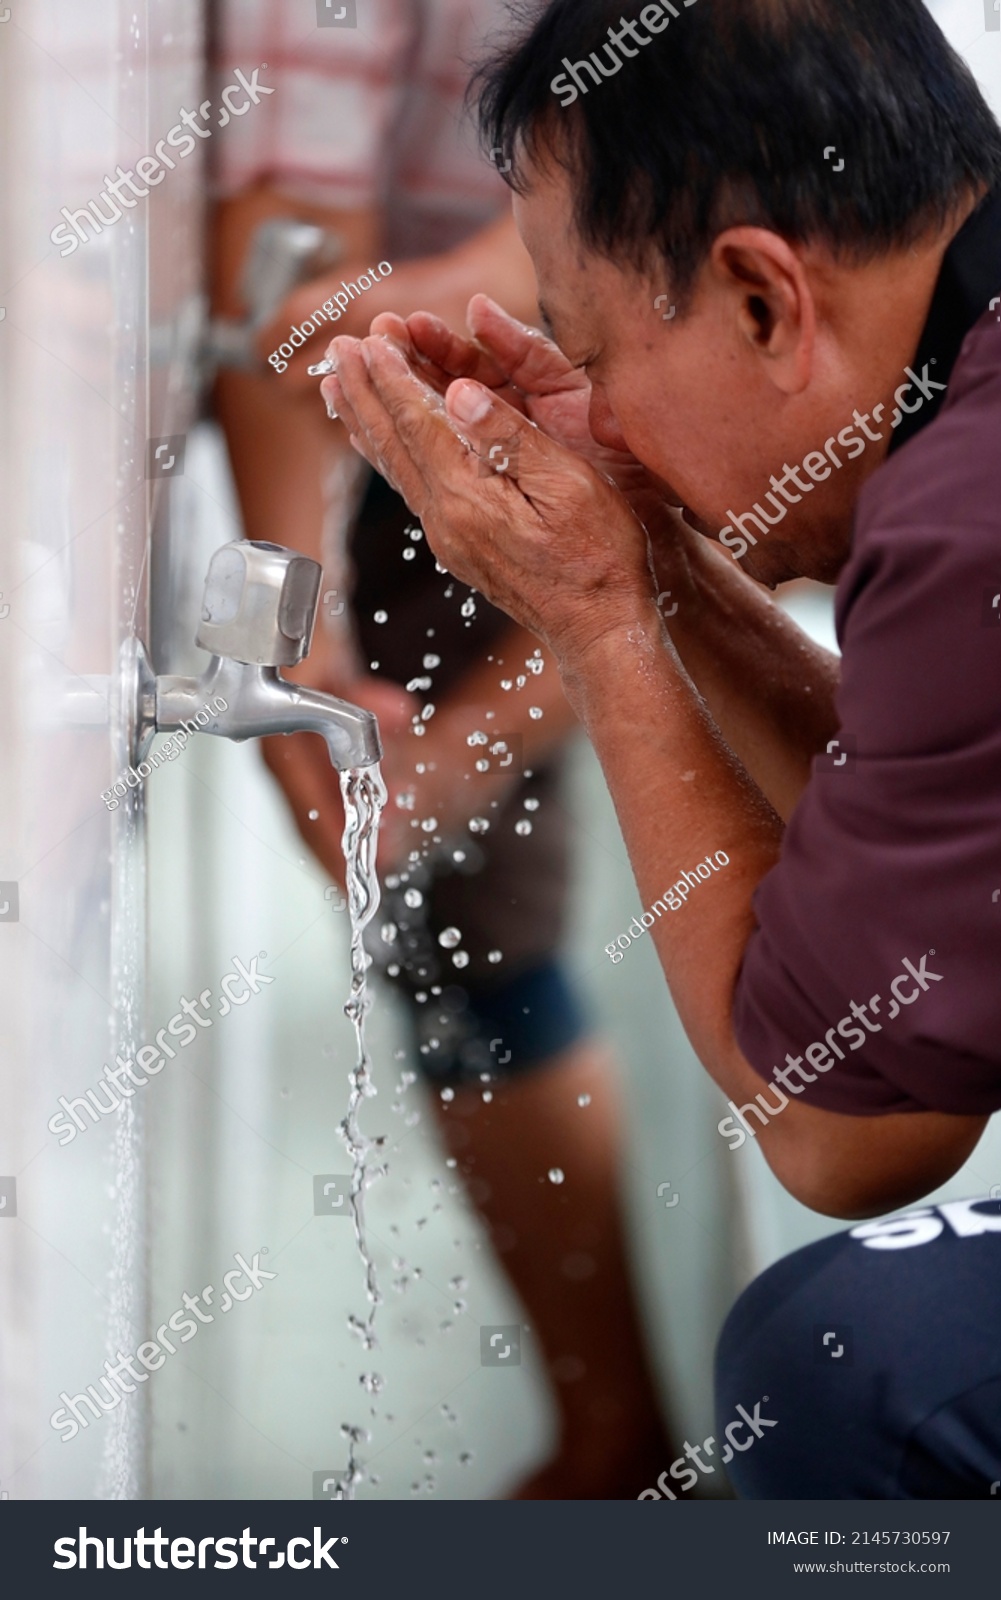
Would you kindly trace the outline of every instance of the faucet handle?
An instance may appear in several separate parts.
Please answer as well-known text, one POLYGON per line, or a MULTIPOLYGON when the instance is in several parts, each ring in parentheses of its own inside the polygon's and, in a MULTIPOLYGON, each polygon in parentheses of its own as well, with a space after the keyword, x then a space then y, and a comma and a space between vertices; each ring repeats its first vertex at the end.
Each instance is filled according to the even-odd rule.
POLYGON ((211 557, 205 584, 201 621, 196 634, 196 643, 211 654, 245 663, 272 666, 296 666, 306 655, 310 647, 323 570, 319 564, 287 548, 265 542, 237 541, 225 545, 211 557))

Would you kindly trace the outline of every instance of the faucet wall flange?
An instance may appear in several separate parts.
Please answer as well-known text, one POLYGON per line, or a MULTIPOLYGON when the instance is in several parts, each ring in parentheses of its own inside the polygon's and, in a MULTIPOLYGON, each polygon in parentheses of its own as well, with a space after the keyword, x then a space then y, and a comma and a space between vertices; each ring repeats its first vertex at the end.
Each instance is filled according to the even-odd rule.
POLYGON ((134 768, 145 758, 157 730, 156 713, 157 682, 145 646, 140 639, 134 637, 124 640, 120 654, 118 685, 119 702, 118 725, 123 731, 126 764, 134 768))

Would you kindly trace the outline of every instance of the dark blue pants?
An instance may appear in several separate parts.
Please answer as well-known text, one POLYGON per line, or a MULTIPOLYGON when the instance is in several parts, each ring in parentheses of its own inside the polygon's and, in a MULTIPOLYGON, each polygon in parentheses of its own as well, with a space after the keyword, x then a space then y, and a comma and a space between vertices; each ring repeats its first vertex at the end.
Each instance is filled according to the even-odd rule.
POLYGON ((998 1496, 1001 1518, 1001 1200, 981 1199, 945 1203, 853 1229, 796 1252, 764 1273, 740 1298, 726 1322, 717 1351, 717 1413, 721 1424, 767 1395, 766 1415, 778 1425, 745 1442, 727 1470, 740 1497, 763 1499, 971 1499, 998 1496))

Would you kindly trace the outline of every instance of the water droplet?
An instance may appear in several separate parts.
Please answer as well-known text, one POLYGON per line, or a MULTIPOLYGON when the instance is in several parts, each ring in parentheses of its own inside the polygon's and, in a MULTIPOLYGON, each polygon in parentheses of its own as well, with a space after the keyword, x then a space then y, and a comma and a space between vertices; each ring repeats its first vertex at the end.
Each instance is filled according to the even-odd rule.
POLYGON ((577 1102, 578 1106, 583 1108, 589 1106, 591 1103, 591 1098, 590 1094, 583 1093, 577 1097, 577 1102))
POLYGON ((469 1465, 474 1459, 473 1453, 469 1451, 464 1451, 458 1456, 459 1464, 465 1466, 469 1465))
POLYGON ((411 527, 407 531, 412 541, 417 542, 421 541, 423 538, 423 530, 419 527, 411 527))
POLYGON ((523 673, 516 678, 516 686, 519 690, 525 687, 527 683, 527 678, 523 673))
POLYGON ((531 707, 529 711, 530 718, 534 720, 540 720, 544 714, 542 709, 538 707, 531 707))
POLYGON ((415 549, 411 546, 403 549, 402 556, 405 561, 411 561, 415 559, 416 555, 415 549))
POLYGON ((548 1177, 551 1183, 558 1185, 564 1182, 565 1175, 562 1169, 554 1167, 549 1170, 548 1177))
POLYGON ((441 659, 438 655, 429 653, 424 656, 422 664, 425 669, 432 670, 438 667, 441 663, 441 659))
POLYGON ((359 1377, 359 1383, 369 1394, 378 1394, 384 1386, 384 1380, 382 1376, 376 1373, 362 1373, 359 1377))
POLYGON ((434 833, 439 825, 437 818, 431 817, 423 820, 420 825, 422 830, 428 833, 434 833))
POLYGON ((451 1087, 446 1086, 440 1090, 440 1097, 444 1102, 448 1103, 454 1100, 455 1092, 451 1087))
POLYGON ((421 717, 425 722, 435 715, 436 708, 432 703, 422 708, 421 717))
POLYGON ((496 964, 503 960, 503 952, 499 950, 493 950, 488 953, 488 961, 492 964, 496 964))
POLYGON ((404 894, 404 902, 409 908, 414 909, 420 907, 423 903, 424 897, 420 890, 412 887, 406 890, 404 894))
POLYGON ((467 744, 470 746, 478 746, 488 744, 489 740, 487 733, 477 731, 467 737, 467 744))
POLYGON ((470 958, 468 953, 458 949, 452 956, 453 964, 458 968, 464 968, 469 964, 470 958))
POLYGON ((475 834, 483 834, 489 830, 490 822, 486 819, 480 817, 471 819, 468 825, 470 831, 475 834))
POLYGON ((524 809, 533 812, 539 809, 540 802, 538 798, 531 797, 524 799, 524 809))
POLYGON ((493 1092, 489 1090, 482 1091, 482 1100, 486 1103, 492 1102, 493 1096, 493 1092))
POLYGON ((383 941, 388 944, 392 944, 396 939, 398 935, 398 929, 396 924, 389 922, 381 927, 380 934, 383 941))
POLYGON ((431 688, 432 684, 432 680, 428 675, 411 679, 406 686, 407 692, 411 693, 424 692, 431 688))
POLYGON ((373 620, 378 624, 385 624, 388 620, 388 613, 383 610, 375 611, 373 620))
POLYGON ((387 967, 387 973, 389 976, 394 978, 399 976, 401 969, 398 963, 393 963, 387 967))
POLYGON ((511 679, 500 680, 500 685, 501 689, 507 692, 513 688, 513 683, 511 679))
POLYGON ((459 929, 454 927, 447 927, 439 936, 439 944, 446 949, 456 949, 461 942, 461 933, 459 929))
POLYGON ((487 773, 490 769, 490 763, 488 759, 481 758, 475 762, 475 770, 481 773, 487 773))
POLYGON ((311 809, 308 814, 309 820, 314 821, 318 820, 320 814, 317 809, 311 809))
POLYGON ((457 849, 452 852, 452 858, 455 863, 460 865, 464 863, 467 859, 465 851, 457 849))
POLYGON ((463 604, 460 609, 461 615, 465 618, 471 618, 475 616, 476 612, 476 604, 474 596, 470 596, 463 604))
POLYGON ((515 825, 515 832, 520 836, 527 836, 531 834, 533 830, 533 824, 527 819, 520 819, 515 825))

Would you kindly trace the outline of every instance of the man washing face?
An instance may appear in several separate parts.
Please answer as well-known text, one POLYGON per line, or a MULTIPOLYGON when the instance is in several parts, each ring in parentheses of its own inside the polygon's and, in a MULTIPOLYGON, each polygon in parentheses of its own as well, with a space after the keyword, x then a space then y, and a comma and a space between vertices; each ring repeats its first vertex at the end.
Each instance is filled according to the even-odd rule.
POLYGON ((871 1216, 924 1196, 963 1165, 1001 1099, 998 982, 1001 922, 991 898, 1001 826, 1001 626, 987 626, 987 596, 1001 589, 1001 327, 988 307, 1001 288, 1001 134, 970 76, 916 0, 703 0, 594 92, 563 108, 551 92, 554 67, 600 49, 617 7, 558 0, 483 74, 485 142, 510 153, 517 222, 534 262, 551 342, 475 298, 465 342, 427 316, 378 320, 369 341, 333 340, 337 375, 322 386, 366 455, 401 488, 442 564, 548 642, 613 793, 644 906, 691 860, 723 848, 733 867, 651 933, 692 1046, 728 1100, 750 1102, 781 1061, 884 988, 905 957, 927 951, 938 980, 918 1006, 884 1018, 857 1055, 823 1068, 757 1138, 775 1174, 797 1199, 832 1216, 871 1216), (837 584, 841 665, 808 642, 748 576, 769 587, 800 576, 837 584), (518 445, 513 472, 485 479, 481 462, 498 442, 518 445), (677 607, 666 631, 656 597, 669 590, 677 607))

